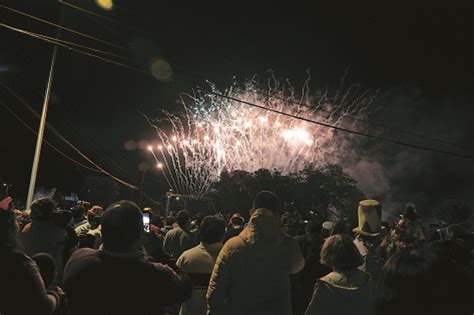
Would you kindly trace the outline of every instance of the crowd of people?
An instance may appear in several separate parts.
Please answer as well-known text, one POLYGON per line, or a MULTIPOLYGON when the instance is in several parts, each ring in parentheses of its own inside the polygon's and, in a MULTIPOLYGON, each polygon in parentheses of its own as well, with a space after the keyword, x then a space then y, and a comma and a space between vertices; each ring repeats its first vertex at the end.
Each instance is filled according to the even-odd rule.
POLYGON ((392 224, 382 221, 381 203, 374 199, 362 200, 358 206, 358 225, 352 230, 345 221, 323 222, 317 217, 305 222, 294 208, 281 206, 278 196, 267 190, 256 195, 251 212, 192 217, 188 211, 182 210, 174 216, 163 217, 151 208, 141 209, 132 201, 119 201, 104 209, 100 206, 78 204, 69 209, 58 209, 50 198, 39 198, 33 202, 29 211, 14 210, 9 196, 0 202, 0 314, 179 314, 183 315, 218 314, 281 314, 332 315, 355 314, 372 315, 411 314, 472 314, 474 255, 472 239, 460 239, 455 237, 433 238, 424 225, 414 205, 407 204, 404 214, 392 224))

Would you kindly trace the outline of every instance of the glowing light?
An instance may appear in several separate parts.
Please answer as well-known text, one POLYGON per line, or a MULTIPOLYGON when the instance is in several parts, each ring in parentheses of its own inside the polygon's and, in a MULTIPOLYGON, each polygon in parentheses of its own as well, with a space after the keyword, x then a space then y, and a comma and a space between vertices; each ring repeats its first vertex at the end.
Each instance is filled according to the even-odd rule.
MULTIPOLYGON (((188 195, 198 198, 205 196, 224 170, 231 172, 237 170, 253 172, 259 169, 275 169, 284 174, 300 171, 307 165, 319 166, 328 163, 337 163, 345 158, 352 147, 350 142, 352 135, 332 132, 329 128, 258 108, 253 108, 246 104, 210 95, 203 94, 184 101, 182 115, 166 114, 167 128, 157 129, 158 140, 163 144, 163 153, 166 157, 164 172, 169 178, 168 184, 179 194, 188 195), (176 147, 175 143, 179 138, 181 146, 176 147)), ((263 91, 261 95, 250 92, 258 89, 258 83, 251 81, 244 84, 245 90, 229 88, 224 94, 233 98, 300 117, 315 120, 327 124, 350 127, 349 122, 341 119, 339 113, 344 110, 346 115, 365 117, 374 95, 365 91, 362 98, 357 90, 339 91, 337 95, 344 95, 345 102, 325 91, 319 91, 318 95, 324 95, 321 99, 313 98, 305 88, 300 95, 309 95, 315 107, 298 105, 300 99, 293 90, 281 90, 286 85, 276 84, 263 91), (292 103, 276 98, 268 102, 268 91, 280 97, 295 101, 292 103), (318 104, 325 104, 323 112, 317 109, 318 104), (331 103, 333 99, 337 99, 337 106, 331 103)), ((217 93, 221 93, 212 86, 212 90, 217 93)))
POLYGON ((112 10, 113 8, 113 1, 111 0, 96 0, 96 4, 101 8, 105 10, 112 10))
POLYGON ((150 152, 151 151, 153 150, 152 146, 148 146, 147 148, 150 152))
POLYGON ((163 168, 163 164, 161 163, 157 163, 157 165, 156 165, 158 169, 159 169, 163 168))
POLYGON ((170 65, 167 61, 164 60, 159 58, 154 58, 156 59, 153 59, 150 65, 150 71, 153 76, 154 77, 159 80, 164 81, 168 80, 171 78, 172 74, 172 69, 170 65))
POLYGON ((158 150, 162 150, 163 149, 162 145, 158 145, 157 149, 158 147, 158 150))
POLYGON ((312 142, 311 138, 309 134, 306 130, 299 128, 295 128, 291 129, 287 129, 282 131, 282 135, 285 140, 291 142, 301 142, 307 144, 311 144, 312 142))

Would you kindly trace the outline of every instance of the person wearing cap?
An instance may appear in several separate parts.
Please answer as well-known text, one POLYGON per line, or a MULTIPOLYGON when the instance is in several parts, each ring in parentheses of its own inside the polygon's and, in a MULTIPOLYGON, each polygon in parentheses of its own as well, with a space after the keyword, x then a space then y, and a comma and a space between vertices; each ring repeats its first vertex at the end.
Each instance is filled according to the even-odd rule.
POLYGON ((70 314, 74 315, 87 314, 165 314, 164 307, 184 302, 191 294, 192 285, 187 275, 179 269, 156 263, 147 260, 142 251, 142 242, 144 230, 141 210, 136 204, 130 201, 120 201, 108 207, 102 218, 102 228, 103 248, 99 250, 84 248, 77 250, 70 258, 65 269, 63 282, 70 314))
POLYGON ((358 214, 358 226, 352 230, 356 235, 354 243, 362 256, 364 260, 361 269, 371 274, 371 275, 376 280, 383 266, 383 260, 379 254, 379 246, 381 243, 383 238, 382 229, 382 219, 381 205, 379 201, 372 199, 359 201, 358 214))
POLYGON ((97 228, 100 224, 100 219, 104 211, 102 207, 95 204, 92 208, 87 211, 87 221, 82 224, 78 225, 75 229, 76 235, 85 234, 89 231, 97 228))
POLYGON ((270 314, 292 314, 290 279, 290 275, 298 272, 304 267, 305 263, 297 242, 294 238, 284 235, 280 223, 280 204, 278 198, 273 192, 263 191, 256 196, 249 223, 239 235, 228 240, 220 252, 215 263, 207 292, 208 314, 227 314, 265 315, 270 314))

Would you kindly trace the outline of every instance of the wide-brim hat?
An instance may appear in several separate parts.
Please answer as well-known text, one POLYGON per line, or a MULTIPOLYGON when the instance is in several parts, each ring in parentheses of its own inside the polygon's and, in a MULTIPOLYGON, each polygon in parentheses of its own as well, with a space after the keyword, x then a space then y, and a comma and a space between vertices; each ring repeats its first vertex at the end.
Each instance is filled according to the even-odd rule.
POLYGON ((354 232, 364 236, 375 237, 379 235, 381 231, 382 227, 381 214, 381 204, 377 200, 371 199, 360 201, 358 209, 358 227, 354 228, 353 231, 354 232))

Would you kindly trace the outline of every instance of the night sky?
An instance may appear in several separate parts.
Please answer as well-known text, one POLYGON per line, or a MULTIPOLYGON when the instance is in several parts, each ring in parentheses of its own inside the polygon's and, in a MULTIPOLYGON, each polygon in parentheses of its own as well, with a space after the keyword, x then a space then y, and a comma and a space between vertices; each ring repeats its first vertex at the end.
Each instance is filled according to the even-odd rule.
MULTIPOLYGON (((173 70, 172 78, 166 82, 64 49, 59 50, 48 121, 67 138, 100 165, 118 177, 138 185, 141 175, 139 164, 150 159, 144 150, 125 150, 124 143, 129 140, 137 141, 153 139, 154 131, 143 118, 142 113, 155 117, 159 109, 178 110, 179 93, 191 93, 194 86, 206 86, 206 79, 225 89, 235 76, 243 81, 255 74, 265 76, 270 68, 280 80, 288 78, 299 88, 310 70, 312 88, 337 87, 346 71, 346 82, 380 90, 382 96, 373 119, 388 125, 471 146, 461 149, 419 140, 418 144, 474 155, 473 64, 473 10, 471 1, 416 1, 404 2, 358 1, 288 1, 284 2, 242 1, 190 1, 186 2, 141 0, 115 0, 114 11, 103 11, 91 0, 71 0, 67 2, 116 20, 118 24, 78 11, 52 0, 1 0, 0 3, 54 22, 59 21, 60 9, 64 10, 63 25, 129 48, 128 56, 135 67, 146 70, 151 60, 158 57, 168 61, 173 70)), ((463 198, 471 201, 474 184, 474 161, 387 144, 373 143, 360 148, 373 158, 355 171, 362 179, 364 171, 381 172, 381 176, 361 184, 386 187, 383 193, 369 190, 368 194, 382 194, 391 200, 405 201, 409 198, 431 207, 443 198, 463 198)), ((25 98, 36 110, 40 111, 52 50, 51 44, 1 28, 0 81, 25 98)), ((18 196, 26 196, 36 137, 0 105, 2 149, 0 168, 0 180, 13 184, 13 192, 18 196)), ((80 191, 86 176, 92 173, 74 164, 44 145, 37 185, 48 189, 55 187, 66 192, 80 191)), ((0 22, 54 37, 55 29, 0 8, 0 22)), ((39 121, 2 87, 0 91, 0 101, 7 104, 36 131, 39 121)), ((120 50, 63 31, 61 38, 119 54, 120 50)), ((145 183, 146 190, 155 197, 165 188, 159 176, 150 172, 145 183)), ((45 138, 74 158, 81 159, 48 131, 45 138)), ((124 188, 122 196, 132 198, 132 194, 124 188)))

